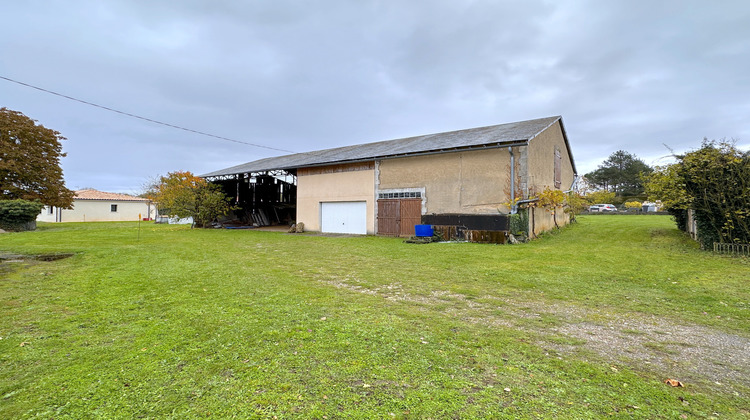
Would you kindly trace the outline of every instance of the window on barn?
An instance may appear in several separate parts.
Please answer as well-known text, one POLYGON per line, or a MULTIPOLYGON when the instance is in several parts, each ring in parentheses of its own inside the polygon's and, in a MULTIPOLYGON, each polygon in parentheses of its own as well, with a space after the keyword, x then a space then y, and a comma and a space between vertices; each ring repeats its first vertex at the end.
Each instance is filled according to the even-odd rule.
POLYGON ((53 206, 48 206, 47 209, 47 213, 48 215, 52 215, 53 213, 53 206))
POLYGON ((554 180, 555 188, 560 189, 562 184, 561 181, 561 154, 560 150, 556 148, 554 156, 554 180))
POLYGON ((117 206, 118 208, 117 204, 112 204, 111 207, 111 212, 117 212, 117 206))
POLYGON ((378 196, 379 199, 388 199, 409 198, 422 198, 422 192, 391 192, 389 193, 379 193, 378 196))

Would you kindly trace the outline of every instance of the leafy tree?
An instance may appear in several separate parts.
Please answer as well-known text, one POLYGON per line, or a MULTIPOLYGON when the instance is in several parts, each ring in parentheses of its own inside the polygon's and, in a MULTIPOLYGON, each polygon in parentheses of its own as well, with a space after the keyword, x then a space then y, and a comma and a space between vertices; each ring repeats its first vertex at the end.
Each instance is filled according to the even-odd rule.
POLYGON ((596 191, 590 193, 585 196, 585 200, 587 201, 589 205, 598 204, 608 204, 613 202, 615 197, 615 192, 609 192, 605 190, 600 190, 596 191))
POLYGON ((72 208, 74 192, 65 187, 60 161, 65 155, 62 151, 61 141, 65 139, 59 132, 46 128, 23 114, 3 107, 0 111, 0 193, 3 200, 21 199, 28 200, 38 200, 47 205, 65 208, 72 208))
POLYGON ((150 190, 146 193, 146 197, 156 202, 160 213, 175 216, 182 218, 191 217, 195 204, 195 191, 204 180, 195 176, 189 172, 183 172, 178 171, 169 173, 165 176, 162 176, 151 186, 150 190))
POLYGON ((634 155, 622 150, 619 150, 611 155, 595 170, 585 175, 585 178, 594 185, 604 190, 614 192, 618 196, 642 194, 644 190, 642 179, 642 174, 648 174, 652 172, 652 169, 640 159, 634 155))
POLYGON ((670 165, 656 167, 654 172, 644 177, 644 185, 647 196, 650 201, 661 201, 663 209, 672 215, 678 228, 683 231, 687 231, 687 211, 692 200, 687 194, 685 190, 683 181, 678 172, 679 164, 674 164, 670 165))
POLYGON ((195 224, 205 227, 218 217, 227 214, 231 209, 227 198, 218 185, 212 184, 188 171, 182 172, 178 171, 169 173, 165 176, 160 177, 158 183, 152 186, 145 195, 158 203, 160 213, 176 216, 182 218, 192 217, 195 224))
POLYGON ((676 157, 678 162, 669 166, 660 168, 648 178, 646 185, 650 200, 661 200, 665 208, 675 216, 678 227, 685 230, 685 209, 694 210, 700 241, 704 248, 710 248, 713 242, 735 242, 750 243, 750 153, 739 151, 733 143, 725 141, 709 141, 705 138, 700 149, 676 157))
POLYGON ((213 221, 218 217, 226 214, 234 208, 229 205, 229 199, 224 193, 219 185, 206 182, 196 192, 196 211, 193 217, 196 223, 204 227, 213 221))
POLYGON ((688 195, 681 177, 678 172, 679 170, 679 164, 671 164, 673 165, 661 166, 656 167, 652 173, 644 177, 645 191, 650 201, 661 201, 662 205, 665 209, 684 210, 688 209, 692 200, 688 195))

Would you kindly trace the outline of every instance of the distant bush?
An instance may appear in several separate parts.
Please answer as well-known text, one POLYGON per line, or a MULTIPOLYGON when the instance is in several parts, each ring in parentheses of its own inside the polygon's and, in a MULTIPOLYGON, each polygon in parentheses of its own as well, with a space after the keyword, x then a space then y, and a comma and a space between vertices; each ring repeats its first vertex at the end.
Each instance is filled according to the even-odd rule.
POLYGON ((624 204, 627 209, 639 209, 642 207, 642 203, 637 201, 627 201, 629 202, 625 202, 624 204))
POLYGON ((40 213, 44 205, 37 201, 30 201, 19 199, 7 200, 0 201, 0 228, 12 231, 33 230, 36 226, 35 222, 37 217, 40 213))
POLYGON ((590 205, 599 204, 612 204, 615 200, 615 192, 610 192, 603 190, 595 191, 588 194, 583 197, 590 205))

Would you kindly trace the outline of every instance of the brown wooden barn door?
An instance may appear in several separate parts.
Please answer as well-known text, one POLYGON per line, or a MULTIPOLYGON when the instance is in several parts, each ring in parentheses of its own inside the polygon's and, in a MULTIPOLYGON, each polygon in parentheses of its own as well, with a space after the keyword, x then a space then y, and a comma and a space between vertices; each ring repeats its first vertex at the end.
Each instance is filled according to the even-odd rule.
POLYGON ((378 199, 378 234, 382 235, 399 236, 410 236, 415 235, 414 226, 421 223, 421 199, 378 199))
POLYGON ((398 236, 400 233, 400 201, 397 199, 377 199, 378 209, 378 213, 377 217, 378 223, 378 234, 383 235, 398 236))
POLYGON ((421 224, 421 199, 400 199, 400 229, 399 236, 411 236, 415 235, 415 225, 421 224))

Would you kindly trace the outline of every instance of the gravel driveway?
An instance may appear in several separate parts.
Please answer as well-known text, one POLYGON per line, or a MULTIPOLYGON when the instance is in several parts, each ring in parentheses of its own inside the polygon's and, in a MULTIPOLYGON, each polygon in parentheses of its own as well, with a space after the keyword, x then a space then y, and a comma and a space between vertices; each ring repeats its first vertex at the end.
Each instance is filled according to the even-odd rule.
POLYGON ((591 352, 614 365, 624 365, 653 372, 664 379, 674 378, 689 386, 698 385, 738 395, 750 388, 750 339, 700 325, 678 324, 666 319, 638 314, 614 314, 599 310, 585 309, 571 305, 551 304, 538 301, 523 302, 486 296, 471 301, 463 295, 442 291, 435 291, 425 296, 406 293, 399 283, 373 288, 360 287, 354 279, 343 280, 319 280, 327 285, 359 293, 378 296, 390 301, 410 302, 425 305, 446 305, 450 308, 445 313, 472 323, 513 328, 530 329, 540 337, 539 346, 562 355, 591 352), (551 316, 560 321, 548 327, 541 323, 528 323, 529 319, 539 318, 551 316), (560 337, 574 338, 577 344, 560 344, 560 337))

